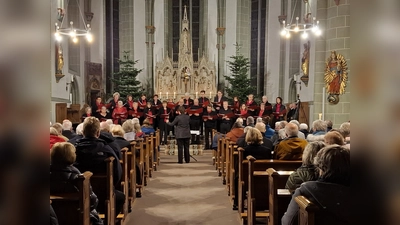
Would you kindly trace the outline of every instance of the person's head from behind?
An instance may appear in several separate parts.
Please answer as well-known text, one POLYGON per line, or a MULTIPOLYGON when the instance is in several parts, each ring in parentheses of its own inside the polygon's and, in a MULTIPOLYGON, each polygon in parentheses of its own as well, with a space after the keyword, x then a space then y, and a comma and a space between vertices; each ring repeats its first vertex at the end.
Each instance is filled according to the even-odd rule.
POLYGON ((124 137, 125 132, 124 131, 121 125, 117 124, 119 125, 114 125, 111 130, 111 134, 115 137, 124 137))
POLYGON ((123 129, 125 133, 133 132, 134 130, 134 125, 131 120, 126 120, 122 125, 122 129, 123 129))
POLYGON ((266 131, 266 127, 264 123, 263 122, 260 122, 256 123, 256 124, 254 128, 258 129, 261 133, 265 133, 266 131))
POLYGON ((57 130, 58 134, 62 134, 63 127, 62 127, 61 123, 56 123, 51 126, 53 127, 57 130))
POLYGON ((320 141, 314 141, 316 142, 312 142, 308 143, 303 152, 302 159, 302 165, 305 166, 309 166, 313 165, 314 159, 317 154, 322 148, 326 146, 324 142, 320 141))
POLYGON ((325 120, 325 121, 327 128, 331 129, 333 125, 332 121, 330 120, 325 120))
POLYGON ((107 122, 103 121, 104 122, 100 122, 100 131, 110 132, 110 126, 107 122))
POLYGON ((337 131, 331 131, 327 133, 326 133, 324 137, 324 140, 325 144, 330 145, 336 144, 339 145, 344 145, 344 139, 342 135, 337 131))
POLYGON ((305 123, 301 123, 299 126, 299 130, 308 130, 308 125, 305 123))
POLYGON ((140 123, 140 120, 138 118, 134 118, 130 120, 131 122, 131 123, 135 124, 136 123, 140 123))
POLYGON ((80 123, 76 128, 76 134, 79 135, 83 135, 83 123, 80 123))
POLYGON ((243 124, 237 121, 233 124, 233 125, 231 129, 231 130, 239 128, 240 128, 244 127, 241 125, 243 124))
POLYGON ((263 144, 263 138, 261 133, 258 129, 250 127, 249 127, 246 133, 245 140, 248 145, 259 145, 263 144))
POLYGON ((241 128, 243 125, 243 119, 239 117, 238 119, 237 117, 236 124, 237 122, 240 126, 241 128))
POLYGON ((340 128, 345 136, 346 137, 350 137, 350 122, 345 122, 341 124, 339 130, 340 128))
POLYGON ((285 127, 285 132, 287 137, 297 137, 298 133, 298 126, 296 124, 292 123, 288 123, 285 127))
POLYGON ((289 123, 287 121, 283 120, 279 122, 280 124, 281 129, 285 128, 285 126, 289 123))
POLYGON ((141 132, 141 128, 140 124, 136 123, 135 125, 134 123, 134 132, 136 133, 141 132))
POLYGON ((71 132, 72 128, 72 122, 70 120, 66 119, 64 121, 63 119, 62 129, 65 130, 70 130, 71 132))
POLYGON ((53 127, 50 127, 50 135, 58 136, 59 134, 57 130, 53 127))
POLYGON ((50 153, 51 157, 51 163, 52 165, 61 166, 65 166, 72 165, 75 161, 76 159, 75 146, 68 142, 58 142, 60 143, 55 143, 52 148, 50 153))
POLYGON ((182 115, 185 114, 185 108, 183 106, 179 106, 178 109, 178 113, 182 115))
POLYGON ((299 126, 300 128, 300 124, 298 120, 292 120, 288 123, 292 123, 296 125, 297 125, 297 126, 300 130, 299 126))
POLYGON ((97 118, 93 117, 86 117, 83 123, 83 133, 84 137, 93 137, 98 138, 100 134, 100 122, 97 118))
POLYGON ((254 126, 254 118, 252 116, 248 116, 246 122, 247 125, 250 126, 254 126))
POLYGON ((321 131, 326 132, 327 128, 327 126, 325 122, 326 121, 320 120, 315 120, 312 125, 313 132, 321 131))
POLYGON ((143 126, 148 127, 150 126, 150 123, 149 119, 146 118, 143 122, 143 126))
POLYGON ((257 123, 263 123, 263 119, 261 117, 257 117, 256 122, 257 123))
POLYGON ((350 170, 350 150, 343 146, 337 145, 329 145, 320 150, 317 155, 314 159, 314 164, 317 168, 319 172, 319 176, 320 180, 327 182, 345 185, 346 186, 350 186, 351 177, 350 170))

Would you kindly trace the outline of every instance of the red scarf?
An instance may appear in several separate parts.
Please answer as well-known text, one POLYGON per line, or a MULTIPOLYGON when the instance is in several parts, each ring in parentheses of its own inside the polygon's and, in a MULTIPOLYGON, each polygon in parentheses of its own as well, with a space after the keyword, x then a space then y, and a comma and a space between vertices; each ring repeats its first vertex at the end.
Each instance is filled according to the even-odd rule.
POLYGON ((276 113, 279 113, 280 111, 281 105, 279 102, 276 106, 276 113))
POLYGON ((128 103, 131 109, 132 107, 133 109, 133 101, 129 101, 128 99, 128 103))
POLYGON ((245 115, 247 112, 247 110, 242 110, 241 108, 240 113, 241 115, 245 115))
POLYGON ((260 110, 259 115, 257 116, 262 117, 264 110, 260 110))
POLYGON ((251 105, 253 101, 248 101, 250 100, 246 101, 246 105, 249 106, 251 105))

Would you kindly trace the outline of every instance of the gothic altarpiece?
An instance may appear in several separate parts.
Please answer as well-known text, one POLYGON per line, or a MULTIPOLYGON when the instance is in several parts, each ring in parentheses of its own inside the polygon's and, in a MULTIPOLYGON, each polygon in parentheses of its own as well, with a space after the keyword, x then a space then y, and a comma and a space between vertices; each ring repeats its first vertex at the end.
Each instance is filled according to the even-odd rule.
POLYGON ((178 62, 173 62, 171 58, 167 56, 163 61, 156 63, 156 84, 155 93, 160 94, 161 92, 161 99, 173 99, 178 99, 188 92, 192 98, 196 97, 196 93, 200 93, 201 89, 206 91, 206 97, 215 96, 216 92, 216 70, 214 61, 209 61, 208 57, 203 54, 198 62, 194 62, 193 57, 192 41, 189 29, 189 23, 187 16, 186 5, 184 11, 184 17, 182 21, 182 28, 179 41, 179 49, 178 62))

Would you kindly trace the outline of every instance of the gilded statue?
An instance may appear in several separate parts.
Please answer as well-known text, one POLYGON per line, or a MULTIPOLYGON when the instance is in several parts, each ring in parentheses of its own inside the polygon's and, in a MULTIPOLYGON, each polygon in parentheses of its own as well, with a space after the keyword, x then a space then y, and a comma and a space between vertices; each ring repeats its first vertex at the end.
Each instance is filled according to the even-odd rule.
POLYGON ((339 95, 344 94, 347 80, 348 79, 347 74, 347 63, 343 55, 336 53, 336 51, 332 51, 330 57, 327 59, 326 64, 326 68, 324 78, 324 80, 326 84, 326 91, 331 95, 339 95))
POLYGON ((309 57, 310 43, 309 41, 306 43, 304 43, 304 50, 302 58, 302 66, 301 66, 304 76, 308 76, 309 74, 309 57))
POLYGON ((62 70, 64 65, 63 53, 61 45, 58 46, 57 62, 57 68, 56 73, 58 74, 62 74, 62 70))

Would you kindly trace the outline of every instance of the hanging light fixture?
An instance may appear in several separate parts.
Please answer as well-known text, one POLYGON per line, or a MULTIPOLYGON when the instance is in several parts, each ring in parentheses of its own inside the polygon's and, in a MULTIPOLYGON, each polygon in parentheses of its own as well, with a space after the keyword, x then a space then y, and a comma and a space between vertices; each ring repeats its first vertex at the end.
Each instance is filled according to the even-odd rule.
POLYGON ((288 22, 287 24, 285 20, 282 20, 282 29, 280 33, 282 37, 290 38, 292 32, 296 33, 300 32, 303 39, 307 39, 309 35, 309 32, 313 33, 316 36, 320 36, 322 32, 321 31, 319 27, 319 21, 316 20, 316 17, 313 17, 311 12, 311 8, 308 0, 303 0, 303 1, 305 5, 306 14, 304 15, 303 22, 300 21, 299 16, 295 17, 295 21, 293 21, 296 7, 299 0, 296 0, 290 20, 289 24, 288 22))
MULTIPOLYGON (((92 42, 93 38, 92 34, 91 33, 91 29, 90 24, 85 23, 85 21, 81 10, 79 5, 79 1, 75 0, 80 14, 80 17, 83 23, 83 29, 80 29, 76 27, 74 27, 74 22, 72 21, 69 22, 69 27, 63 27, 64 20, 65 14, 65 10, 63 7, 63 1, 59 1, 61 5, 57 8, 58 14, 58 20, 61 24, 55 23, 55 37, 56 41, 60 42, 61 41, 63 36, 67 36, 71 39, 73 43, 77 43, 78 41, 78 37, 85 37, 88 42, 92 42)), ((67 9, 69 2, 69 0, 68 1, 66 7, 67 9)))

